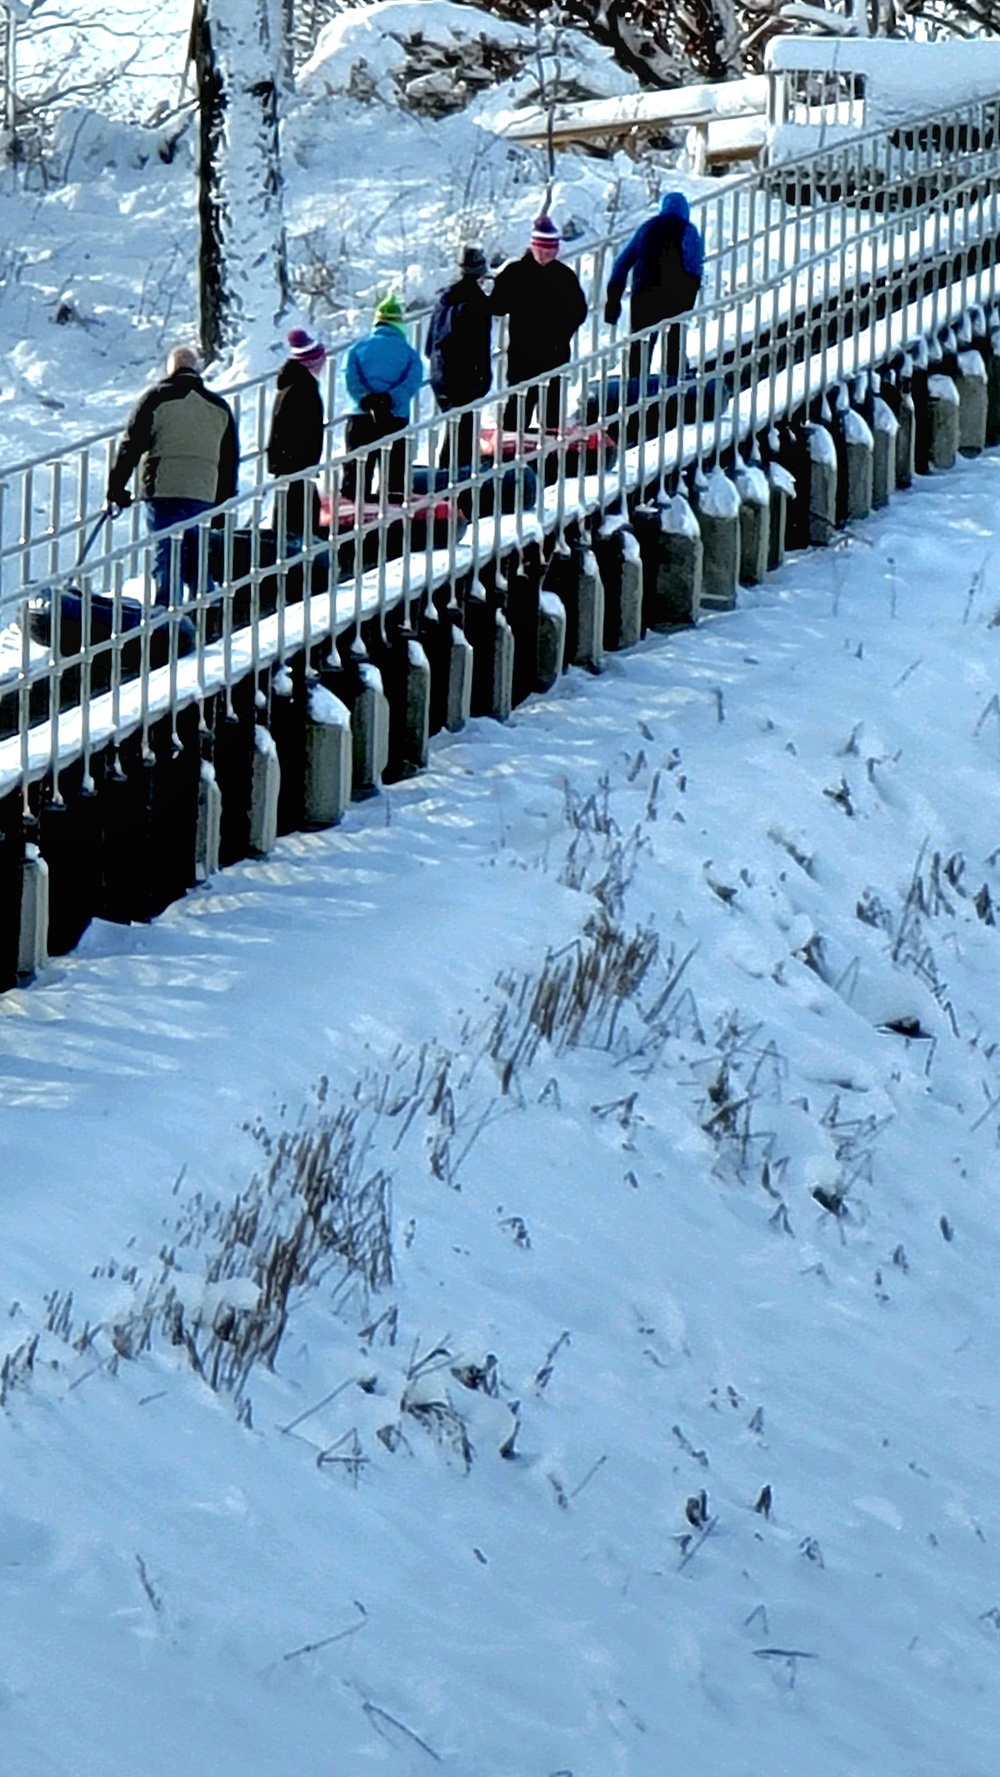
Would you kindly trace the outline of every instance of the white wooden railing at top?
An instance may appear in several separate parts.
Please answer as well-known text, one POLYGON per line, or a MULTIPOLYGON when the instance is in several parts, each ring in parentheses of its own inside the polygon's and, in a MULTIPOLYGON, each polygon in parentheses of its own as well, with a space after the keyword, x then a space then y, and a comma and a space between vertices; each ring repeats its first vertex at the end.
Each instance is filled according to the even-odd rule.
MULTIPOLYGON (((619 398, 630 340, 614 340, 600 323, 587 328, 561 390, 563 423, 551 437, 521 440, 513 464, 545 472, 507 478, 501 458, 455 469, 457 417, 420 413, 404 438, 408 465, 437 462, 446 435, 453 444, 439 527, 430 526, 418 497, 396 503, 382 490, 369 509, 348 507, 342 498, 345 461, 331 425, 322 475, 332 498, 331 535, 287 542, 283 513, 286 483, 268 484, 259 457, 267 390, 261 382, 237 393, 252 473, 240 496, 216 515, 221 537, 201 527, 198 590, 182 610, 148 611, 135 631, 122 632, 123 593, 151 589, 150 544, 138 531, 137 515, 102 539, 83 576, 84 640, 56 631, 49 648, 32 644, 28 608, 32 584, 19 585, 18 567, 51 574, 54 595, 105 488, 106 437, 46 464, 18 470, 24 520, 31 518, 39 473, 50 476, 52 528, 40 537, 30 524, 4 565, 16 575, 5 614, 21 619, 17 652, 0 687, 0 701, 17 712, 16 730, 0 746, 0 789, 58 772, 63 764, 221 689, 353 626, 394 603, 409 615, 443 585, 456 601, 469 576, 597 511, 621 504, 634 489, 671 485, 686 464, 705 466, 811 403, 831 383, 849 381, 997 295, 996 257, 1000 231, 1000 105, 992 99, 948 115, 962 148, 941 149, 941 131, 872 134, 732 185, 700 213, 713 238, 705 297, 687 324, 689 403, 679 419, 667 387, 642 393, 621 413, 619 398), (596 431, 618 435, 614 462, 599 448, 589 460, 569 419, 583 389, 589 390, 596 431), (108 639, 87 642, 89 602, 100 593, 112 599, 114 621, 108 639), (277 492, 276 560, 261 550, 277 492), (733 400, 717 400, 722 363, 729 362, 733 400), (718 222, 724 216, 733 224, 728 242, 718 222)), ((480 420, 502 430, 503 387, 481 406, 480 420)), ((597 292, 602 286, 607 244, 589 250, 597 292)))

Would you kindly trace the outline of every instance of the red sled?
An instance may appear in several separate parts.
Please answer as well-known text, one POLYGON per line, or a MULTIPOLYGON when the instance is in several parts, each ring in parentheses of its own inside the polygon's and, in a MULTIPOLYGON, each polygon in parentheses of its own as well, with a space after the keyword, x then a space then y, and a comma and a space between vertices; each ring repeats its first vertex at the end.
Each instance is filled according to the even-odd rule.
POLYGON ((499 446, 501 460, 508 461, 518 457, 534 462, 541 454, 544 461, 544 479, 547 485, 557 480, 561 463, 567 476, 580 474, 582 452, 584 474, 596 474, 603 457, 604 468, 613 467, 617 457, 617 442, 613 435, 600 427, 573 423, 560 430, 548 429, 542 434, 535 428, 528 428, 521 434, 510 431, 497 432, 495 427, 484 428, 481 434, 481 452, 484 459, 494 461, 499 446))
POLYGON ((573 423, 561 435, 564 442, 566 474, 579 475, 582 453, 584 474, 597 474, 602 462, 605 469, 613 467, 617 458, 617 440, 605 429, 583 423, 573 423))
MULTIPOLYGON (((432 494, 427 496, 413 495, 406 504, 397 499, 388 501, 384 509, 387 560, 401 556, 407 544, 412 553, 427 549, 429 538, 432 548, 446 548, 452 536, 461 537, 467 528, 467 519, 457 502, 432 494)), ((324 493, 320 499, 320 525, 336 535, 353 559, 353 538, 361 527, 363 561, 365 566, 375 565, 379 556, 379 517, 383 510, 378 501, 366 500, 359 506, 354 500, 339 499, 336 509, 336 533, 332 530, 333 504, 329 495, 324 493)), ((342 566, 345 550, 341 547, 342 566)))
POLYGON ((541 454, 541 438, 537 427, 526 428, 523 433, 497 429, 494 425, 482 428, 480 435, 480 452, 483 459, 492 462, 497 458, 499 440, 499 455, 502 461, 512 461, 516 458, 531 460, 541 454))

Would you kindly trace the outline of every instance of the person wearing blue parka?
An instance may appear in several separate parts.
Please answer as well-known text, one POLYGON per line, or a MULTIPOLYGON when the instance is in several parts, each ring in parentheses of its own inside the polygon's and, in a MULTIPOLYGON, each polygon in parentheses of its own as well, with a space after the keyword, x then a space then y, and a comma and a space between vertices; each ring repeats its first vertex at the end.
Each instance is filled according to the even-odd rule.
MULTIPOLYGON (((630 329, 634 333, 691 310, 698 297, 703 273, 704 251, 701 233, 691 221, 688 200, 681 192, 670 192, 662 199, 659 212, 640 225, 614 261, 609 279, 604 319, 613 326, 620 316, 623 291, 631 276, 630 329)), ((679 324, 667 330, 664 351, 665 375, 677 379, 680 369, 683 330, 679 324)), ((641 375, 642 347, 638 341, 630 349, 628 373, 631 379, 641 375)))
MULTIPOLYGON (((348 452, 404 431, 409 421, 411 404, 423 380, 422 359, 406 337, 404 312, 396 295, 389 295, 376 306, 372 334, 353 345, 348 353, 345 366, 345 384, 354 408, 345 425, 345 441, 348 452)), ((390 494, 403 492, 405 477, 405 444, 401 438, 390 450, 388 466, 388 490, 390 494)), ((371 498, 380 453, 373 451, 364 459, 364 495, 371 498)), ((356 464, 346 464, 342 488, 347 499, 356 497, 356 464)))

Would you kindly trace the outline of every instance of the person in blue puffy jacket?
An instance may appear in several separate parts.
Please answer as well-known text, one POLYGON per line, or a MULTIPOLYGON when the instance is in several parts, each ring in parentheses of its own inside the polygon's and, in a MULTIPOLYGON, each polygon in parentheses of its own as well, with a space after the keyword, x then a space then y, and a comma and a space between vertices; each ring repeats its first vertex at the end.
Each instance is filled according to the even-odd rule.
MULTIPOLYGON (((389 295, 376 306, 372 333, 351 347, 345 363, 345 383, 354 408, 345 425, 345 444, 349 452, 404 431, 409 421, 411 404, 423 380, 422 359, 407 339, 404 313, 396 295, 389 295)), ((403 492, 406 460, 405 443, 401 438, 389 451, 388 490, 390 494, 403 492)), ((373 451, 364 459, 364 496, 371 498, 380 453, 373 451)), ((355 463, 346 464, 342 487, 346 498, 354 499, 357 483, 355 463)))
MULTIPOLYGON (((604 319, 613 326, 620 316, 623 292, 631 276, 630 328, 633 333, 689 311, 697 301, 703 273, 704 251, 701 233, 691 221, 688 199, 680 192, 671 192, 662 199, 659 212, 640 225, 614 261, 608 285, 604 319)), ((679 376, 683 329, 679 324, 667 329, 664 366, 667 377, 679 376)), ((637 378, 641 372, 642 347, 637 341, 630 349, 628 377, 637 378)))

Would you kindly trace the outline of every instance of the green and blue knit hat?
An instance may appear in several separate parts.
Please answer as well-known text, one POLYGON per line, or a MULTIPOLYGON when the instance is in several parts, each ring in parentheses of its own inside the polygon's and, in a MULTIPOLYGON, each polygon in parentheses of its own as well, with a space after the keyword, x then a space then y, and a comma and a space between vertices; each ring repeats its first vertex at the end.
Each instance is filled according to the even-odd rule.
POLYGON ((383 324, 391 325, 402 331, 405 330, 405 318, 402 306, 396 294, 392 292, 383 298, 377 305, 374 312, 375 325, 383 324))

